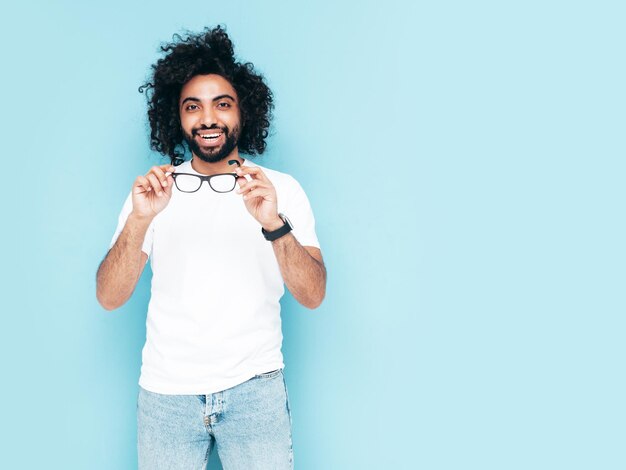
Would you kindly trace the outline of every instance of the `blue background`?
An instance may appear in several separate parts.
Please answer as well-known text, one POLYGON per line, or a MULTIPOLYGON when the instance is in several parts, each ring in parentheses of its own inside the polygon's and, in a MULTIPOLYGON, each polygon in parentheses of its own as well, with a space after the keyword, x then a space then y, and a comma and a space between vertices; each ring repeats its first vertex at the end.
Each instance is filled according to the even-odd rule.
MULTIPOLYGON (((624 291, 625 275, 624 171, 625 79, 623 3, 606 1, 430 2, 249 2, 239 1, 45 2, 41 0, 2 7, 0 31, 3 46, 0 84, 2 155, 2 327, 0 335, 3 468, 135 469, 136 397, 151 273, 145 272, 132 299, 120 310, 106 313, 95 300, 95 273, 112 236, 122 204, 135 177, 162 160, 148 150, 145 97, 137 92, 158 56, 158 46, 177 32, 225 23, 239 55, 265 74, 276 98, 276 116, 267 154, 258 163, 293 174, 305 188, 313 205, 329 275, 327 298, 320 309, 308 312, 287 295, 283 303, 285 371, 292 408, 295 461, 298 469, 625 469, 624 291)), ((208 468, 221 468, 213 457, 208 468)))

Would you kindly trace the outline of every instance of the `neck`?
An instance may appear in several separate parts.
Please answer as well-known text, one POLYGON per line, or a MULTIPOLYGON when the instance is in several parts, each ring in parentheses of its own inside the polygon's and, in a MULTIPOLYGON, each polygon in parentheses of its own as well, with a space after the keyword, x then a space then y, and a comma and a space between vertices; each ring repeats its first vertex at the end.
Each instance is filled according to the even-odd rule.
POLYGON ((235 171, 236 165, 229 165, 228 162, 232 160, 237 160, 243 166, 244 159, 238 155, 238 149, 235 148, 226 158, 214 163, 209 163, 199 158, 194 153, 191 162, 192 169, 203 175, 209 175, 223 173, 232 173, 235 171))

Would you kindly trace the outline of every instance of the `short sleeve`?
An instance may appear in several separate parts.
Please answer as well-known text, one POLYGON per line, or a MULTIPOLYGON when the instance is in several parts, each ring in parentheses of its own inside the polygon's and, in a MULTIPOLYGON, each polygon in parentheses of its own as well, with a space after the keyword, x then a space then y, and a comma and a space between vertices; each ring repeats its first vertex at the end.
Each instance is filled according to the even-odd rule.
MULTIPOLYGON (((111 241, 109 249, 113 247, 122 231, 130 214, 132 211, 132 191, 126 199, 118 219, 118 225, 111 241)), ((146 233, 142 247, 143 252, 150 256, 152 248, 153 234, 154 229, 152 223, 151 223, 146 233)))
POLYGON ((291 178, 293 186, 289 192, 289 196, 283 205, 284 209, 284 213, 292 223, 294 236, 302 246, 309 246, 321 248, 315 230, 315 221, 312 209, 308 199, 302 187, 295 179, 291 178))

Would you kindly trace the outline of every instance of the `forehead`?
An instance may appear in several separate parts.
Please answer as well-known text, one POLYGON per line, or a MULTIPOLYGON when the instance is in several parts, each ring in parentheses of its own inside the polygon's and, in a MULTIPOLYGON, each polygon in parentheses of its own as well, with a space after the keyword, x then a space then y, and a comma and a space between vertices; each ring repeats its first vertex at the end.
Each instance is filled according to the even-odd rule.
POLYGON ((203 100, 210 100, 217 96, 227 94, 237 98, 236 92, 230 82, 220 75, 212 74, 206 75, 197 75, 192 78, 182 87, 179 101, 181 101, 187 97, 194 97, 203 100))

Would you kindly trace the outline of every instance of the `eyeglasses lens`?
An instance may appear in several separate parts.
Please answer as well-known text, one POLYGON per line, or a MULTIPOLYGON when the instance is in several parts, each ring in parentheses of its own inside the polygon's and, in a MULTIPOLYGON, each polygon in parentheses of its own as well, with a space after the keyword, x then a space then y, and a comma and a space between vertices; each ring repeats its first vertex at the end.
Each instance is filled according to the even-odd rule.
POLYGON ((236 181, 236 177, 233 175, 227 174, 229 175, 216 175, 211 178, 209 182, 213 190, 217 192, 228 192, 232 191, 235 187, 236 181))
POLYGON ((193 175, 181 175, 177 175, 175 179, 175 183, 178 189, 183 192, 194 192, 198 190, 202 181, 200 178, 193 175))

